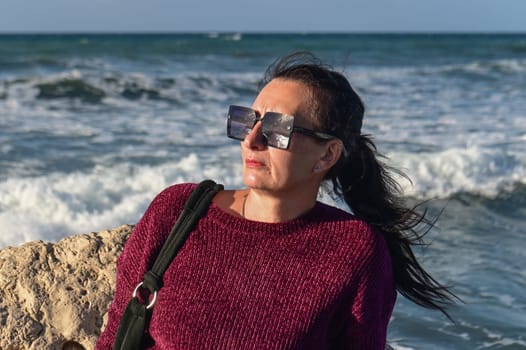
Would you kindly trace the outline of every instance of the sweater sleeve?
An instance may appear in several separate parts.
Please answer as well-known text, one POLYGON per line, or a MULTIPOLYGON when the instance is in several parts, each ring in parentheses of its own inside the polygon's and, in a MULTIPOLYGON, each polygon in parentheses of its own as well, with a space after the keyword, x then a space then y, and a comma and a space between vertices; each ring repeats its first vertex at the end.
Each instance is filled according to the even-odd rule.
POLYGON ((396 292, 390 256, 387 246, 381 234, 366 224, 366 234, 358 242, 355 250, 359 252, 352 263, 356 264, 357 274, 356 280, 352 282, 348 299, 344 311, 343 320, 338 339, 335 349, 372 350, 384 350, 386 346, 387 328, 392 312, 396 298, 396 292))
POLYGON ((121 318, 136 286, 142 279, 149 266, 153 263, 155 257, 169 233, 176 219, 176 213, 180 212, 186 198, 191 191, 191 186, 178 185, 170 187, 159 194, 152 202, 135 227, 124 247, 123 251, 119 257, 116 264, 117 278, 114 299, 108 311, 108 320, 105 328, 97 341, 95 350, 111 349, 118 329, 121 318))

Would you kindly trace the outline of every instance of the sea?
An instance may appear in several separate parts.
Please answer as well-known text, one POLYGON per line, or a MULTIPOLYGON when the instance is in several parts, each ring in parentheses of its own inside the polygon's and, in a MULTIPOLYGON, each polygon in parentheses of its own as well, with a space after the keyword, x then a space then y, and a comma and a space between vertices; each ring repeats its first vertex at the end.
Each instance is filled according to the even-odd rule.
MULTIPOLYGON (((310 51, 347 76, 364 101, 366 108, 363 132, 372 135, 385 162, 406 173, 411 182, 396 174, 408 203, 421 203, 437 226, 426 235, 427 245, 415 250, 422 264, 461 299, 449 309, 453 322, 438 312, 424 309, 399 296, 389 328, 388 341, 397 350, 503 349, 526 350, 526 34, 401 34, 213 33, 179 34, 90 34, 0 35, 0 248, 35 240, 56 241, 70 235, 108 229, 137 222, 155 195, 170 184, 213 178, 229 188, 242 187, 239 143, 226 137, 226 114, 229 104, 251 105, 265 70, 275 59, 294 51, 310 51)), ((325 193, 319 199, 341 206, 325 193)))

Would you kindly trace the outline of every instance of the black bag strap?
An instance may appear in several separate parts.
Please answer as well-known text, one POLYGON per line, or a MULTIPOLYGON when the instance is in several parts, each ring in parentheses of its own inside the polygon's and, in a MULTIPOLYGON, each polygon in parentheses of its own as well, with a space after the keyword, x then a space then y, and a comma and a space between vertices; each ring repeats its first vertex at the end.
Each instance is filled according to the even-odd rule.
POLYGON ((183 210, 173 228, 155 261, 151 269, 145 274, 143 282, 143 287, 147 288, 153 293, 162 287, 162 276, 178 252, 184 244, 190 232, 192 231, 199 220, 206 212, 212 199, 218 191, 223 190, 223 185, 217 184, 211 180, 203 180, 193 192, 185 204, 183 210))
POLYGON ((179 216, 151 269, 144 276, 143 281, 138 284, 134 291, 131 299, 121 319, 117 333, 114 342, 113 349, 139 349, 142 347, 145 329, 147 329, 151 310, 156 301, 157 293, 162 286, 162 276, 178 252, 184 244, 188 236, 200 219, 206 212, 212 200, 216 193, 223 189, 223 185, 217 184, 211 180, 204 180, 195 189, 185 204, 183 210, 179 216), (137 293, 140 288, 147 288, 153 295, 148 305, 140 303, 137 297, 137 293))

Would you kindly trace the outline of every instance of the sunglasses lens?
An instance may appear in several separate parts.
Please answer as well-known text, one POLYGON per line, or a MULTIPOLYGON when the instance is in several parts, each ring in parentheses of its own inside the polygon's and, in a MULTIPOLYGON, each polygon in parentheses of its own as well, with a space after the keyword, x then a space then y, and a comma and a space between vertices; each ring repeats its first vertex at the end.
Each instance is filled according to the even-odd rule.
POLYGON ((230 106, 228 115, 227 132, 227 136, 231 138, 239 140, 243 140, 249 133, 253 127, 256 117, 255 112, 251 109, 243 107, 237 106, 230 106))
POLYGON ((267 112, 262 120, 262 134, 266 137, 268 145, 274 147, 282 149, 287 149, 289 145, 290 140, 290 136, 293 129, 294 118, 291 116, 279 113, 267 112))
MULTIPOLYGON (((289 144, 295 117, 283 114, 271 112, 267 112, 261 120, 262 133, 266 141, 268 146, 283 149, 287 149, 289 144)), ((227 136, 231 138, 243 141, 253 128, 255 123, 258 119, 255 111, 247 107, 235 106, 230 106, 228 115, 227 130, 227 136)))

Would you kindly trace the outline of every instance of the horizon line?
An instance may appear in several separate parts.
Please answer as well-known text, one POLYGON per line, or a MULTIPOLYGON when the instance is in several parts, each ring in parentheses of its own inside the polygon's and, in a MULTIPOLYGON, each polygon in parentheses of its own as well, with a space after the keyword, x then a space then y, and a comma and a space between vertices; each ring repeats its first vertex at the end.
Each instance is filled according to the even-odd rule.
POLYGON ((278 31, 254 31, 256 30, 246 31, 214 30, 191 31, 193 30, 183 31, 167 31, 147 30, 143 31, 121 30, 110 30, 106 31, 102 30, 86 31, 77 30, 55 31, 0 31, 0 35, 212 35, 217 34, 266 35, 322 35, 326 34, 333 35, 526 35, 526 31, 508 31, 504 30, 492 31, 444 31, 440 30, 436 31, 424 31, 422 30, 408 31, 326 31, 322 30, 318 31, 294 31, 290 30, 278 31))

